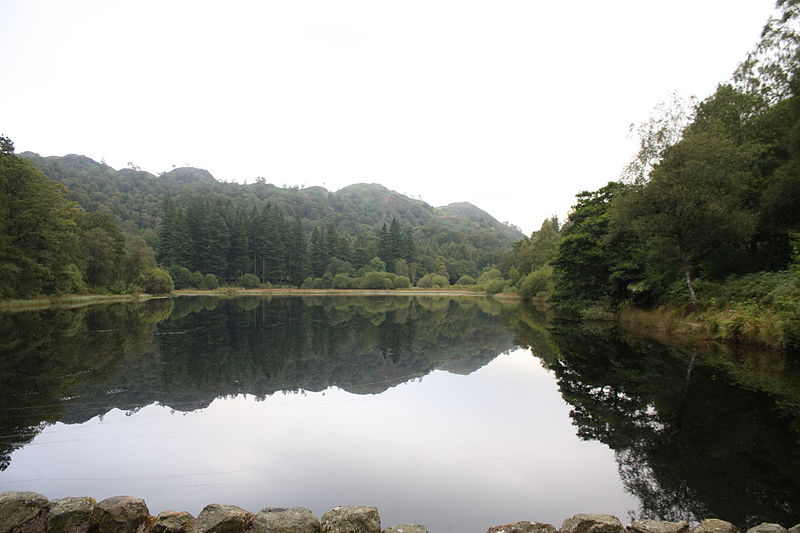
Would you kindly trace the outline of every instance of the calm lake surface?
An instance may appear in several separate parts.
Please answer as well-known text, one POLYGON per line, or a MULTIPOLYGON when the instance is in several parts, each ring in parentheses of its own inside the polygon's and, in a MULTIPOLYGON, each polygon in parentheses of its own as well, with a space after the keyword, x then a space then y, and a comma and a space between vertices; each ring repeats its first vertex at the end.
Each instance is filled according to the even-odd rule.
POLYGON ((605 512, 620 516, 691 520, 714 516, 745 526, 768 520, 790 526, 800 522, 800 372, 795 357, 773 353, 730 353, 721 349, 675 350, 605 328, 552 325, 534 311, 485 297, 369 297, 183 298, 65 310, 0 314, 0 490, 34 490, 49 497, 133 495, 144 498, 153 514, 170 508, 198 513, 206 503, 232 503, 254 512, 266 506, 308 506, 317 516, 338 505, 377 505, 384 527, 400 523, 423 523, 432 532, 484 532, 489 526, 519 520, 545 521, 556 525, 577 512, 605 512))

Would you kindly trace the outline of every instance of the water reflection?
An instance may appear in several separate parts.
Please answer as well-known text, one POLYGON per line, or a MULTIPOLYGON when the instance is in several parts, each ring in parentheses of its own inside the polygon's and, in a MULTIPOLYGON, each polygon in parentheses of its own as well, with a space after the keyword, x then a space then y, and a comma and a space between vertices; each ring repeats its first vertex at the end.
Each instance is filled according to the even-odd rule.
POLYGON ((672 520, 696 520, 711 516, 720 517, 746 527, 765 521, 794 525, 800 521, 800 367, 790 354, 749 350, 736 353, 717 345, 690 349, 671 349, 656 343, 620 333, 614 328, 563 324, 545 329, 530 311, 526 320, 517 320, 518 343, 545 348, 543 359, 556 376, 562 397, 573 407, 570 414, 581 438, 605 443, 614 450, 625 487, 641 501, 635 516, 672 520))
POLYGON ((262 398, 277 391, 321 391, 333 385, 358 394, 374 394, 437 369, 467 374, 486 364, 495 356, 514 347, 510 333, 505 329, 504 308, 496 301, 478 298, 467 299, 394 297, 374 298, 236 298, 193 297, 133 304, 117 304, 72 310, 9 314, 0 317, 0 414, 0 470, 9 466, 11 452, 32 439, 45 425, 60 421, 70 424, 80 423, 115 409, 133 411, 156 402, 184 412, 206 407, 216 398, 246 393, 262 398))
POLYGON ((197 511, 208 501, 222 501, 257 510, 264 505, 306 505, 319 514, 338 504, 377 504, 387 524, 417 520, 436 530, 482 531, 497 523, 526 519, 556 522, 578 512, 610 512, 622 516, 693 520, 715 515, 745 527, 764 521, 800 523, 800 368, 788 353, 733 353, 717 346, 678 350, 608 328, 555 324, 534 310, 485 298, 381 297, 190 298, 0 316, 0 471, 0 490, 37 490, 51 497, 132 493, 145 497, 154 512, 169 507, 197 511))

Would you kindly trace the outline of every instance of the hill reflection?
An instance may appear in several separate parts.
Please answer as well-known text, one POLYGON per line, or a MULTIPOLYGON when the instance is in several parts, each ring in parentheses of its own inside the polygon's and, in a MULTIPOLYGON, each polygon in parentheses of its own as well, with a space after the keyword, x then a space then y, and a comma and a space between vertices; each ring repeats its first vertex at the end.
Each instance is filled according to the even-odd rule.
POLYGON ((0 470, 9 466, 12 451, 31 441, 45 426, 59 421, 70 424, 81 423, 116 408, 131 412, 155 402, 183 412, 206 408, 215 398, 249 394, 262 398, 279 391, 320 391, 334 386, 356 394, 376 394, 401 383, 424 376, 435 369, 464 374, 472 372, 515 346, 504 317, 512 309, 489 298, 393 297, 242 298, 190 297, 133 304, 115 304, 71 310, 18 313, 0 316, 0 470))

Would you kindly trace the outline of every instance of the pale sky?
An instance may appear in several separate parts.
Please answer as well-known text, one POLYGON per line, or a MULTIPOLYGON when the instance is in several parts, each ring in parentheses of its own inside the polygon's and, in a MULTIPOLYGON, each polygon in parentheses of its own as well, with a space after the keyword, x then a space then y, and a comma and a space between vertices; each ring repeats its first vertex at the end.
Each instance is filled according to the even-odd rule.
POLYGON ((45 155, 83 154, 120 169, 131 162, 155 174, 184 164, 208 169, 219 180, 245 182, 261 176, 278 185, 322 185, 332 191, 357 182, 375 182, 435 205, 467 200, 530 234, 549 215, 565 217, 578 191, 597 188, 616 178, 637 147, 628 134, 629 124, 646 120, 652 108, 672 92, 704 98, 725 81, 755 43, 774 5, 773 0, 574 0, 570 2, 435 0, 377 1, 120 1, 0 0, 0 132, 14 140, 18 152, 29 150, 45 155))

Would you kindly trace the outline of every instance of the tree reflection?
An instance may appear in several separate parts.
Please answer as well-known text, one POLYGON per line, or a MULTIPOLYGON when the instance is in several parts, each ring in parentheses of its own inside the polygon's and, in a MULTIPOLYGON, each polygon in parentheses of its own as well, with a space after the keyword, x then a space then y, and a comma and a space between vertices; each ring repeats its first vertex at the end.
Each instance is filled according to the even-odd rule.
POLYGON ((547 358, 547 363, 556 375, 562 396, 572 407, 571 416, 581 438, 602 441, 615 451, 621 477, 628 491, 637 496, 641 503, 635 516, 668 520, 694 520, 715 516, 745 527, 764 521, 794 524, 800 521, 800 437, 800 398, 798 365, 785 354, 731 353, 718 347, 692 351, 678 351, 654 343, 625 336, 614 330, 562 324, 548 329, 538 329, 529 312, 528 323, 519 319, 515 324, 518 340, 548 354, 555 345, 558 356, 547 358))
POLYGON ((205 408, 216 398, 246 393, 264 397, 277 391, 320 391, 334 385, 357 394, 374 394, 437 369, 470 373, 513 346, 511 333, 507 330, 505 314, 512 312, 510 306, 480 304, 474 299, 393 297, 241 298, 226 299, 200 296, 151 301, 141 304, 113 304, 66 311, 24 312, 0 315, 0 470, 7 468, 13 451, 33 439, 44 427, 55 422, 80 423, 116 408, 132 411, 155 402, 183 411, 205 408))

